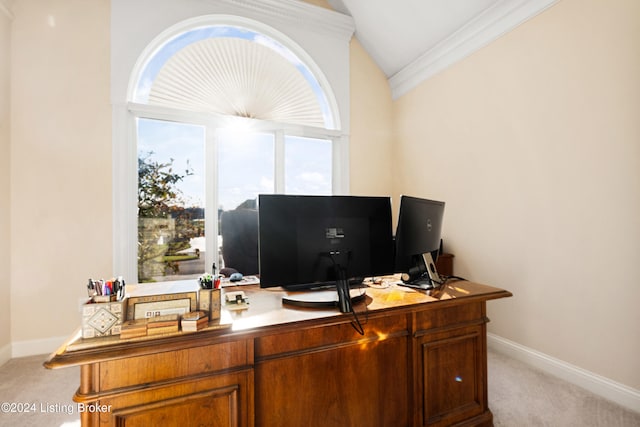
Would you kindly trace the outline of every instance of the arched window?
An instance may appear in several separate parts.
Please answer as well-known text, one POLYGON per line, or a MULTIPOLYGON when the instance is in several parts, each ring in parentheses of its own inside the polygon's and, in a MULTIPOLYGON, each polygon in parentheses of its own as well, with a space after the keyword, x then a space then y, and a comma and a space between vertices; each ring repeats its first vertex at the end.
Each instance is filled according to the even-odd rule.
MULTIPOLYGON (((337 146, 342 140, 334 95, 319 68, 298 45, 276 30, 250 20, 225 17, 205 17, 181 24, 178 32, 175 27, 155 38, 141 57, 130 81, 128 110, 135 123, 136 154, 138 159, 137 208, 137 278, 139 282, 171 280, 196 277, 216 264, 220 268, 230 261, 233 249, 224 239, 224 227, 239 209, 246 211, 243 221, 256 221, 255 202, 259 193, 329 194, 341 192, 337 164, 342 161, 337 146)), ((247 274, 258 274, 257 265, 226 265, 247 274)), ((252 224, 245 224, 239 228, 250 232, 252 224)), ((244 237, 234 237, 233 241, 241 241, 244 237)))
POLYGON ((211 25, 187 31, 168 41, 146 64, 134 89, 133 98, 134 102, 209 113, 266 120, 331 129, 335 129, 333 113, 330 109, 325 91, 308 66, 289 49, 274 39, 261 33, 237 26, 223 25, 211 25))

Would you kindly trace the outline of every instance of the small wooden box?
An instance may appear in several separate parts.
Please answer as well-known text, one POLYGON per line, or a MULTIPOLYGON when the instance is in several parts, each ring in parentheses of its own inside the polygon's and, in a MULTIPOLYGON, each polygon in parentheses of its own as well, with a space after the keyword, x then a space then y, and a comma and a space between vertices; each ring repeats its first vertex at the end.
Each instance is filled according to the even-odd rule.
POLYGON ((221 289, 200 289, 199 294, 198 309, 205 312, 209 317, 210 321, 220 319, 221 299, 221 289))
POLYGON ((453 261, 454 255, 447 253, 443 253, 438 256, 436 263, 436 268, 439 274, 446 276, 453 276, 453 261))
POLYGON ((125 311, 126 300, 98 303, 91 300, 82 306, 82 338, 91 338, 116 335, 120 334, 125 311))

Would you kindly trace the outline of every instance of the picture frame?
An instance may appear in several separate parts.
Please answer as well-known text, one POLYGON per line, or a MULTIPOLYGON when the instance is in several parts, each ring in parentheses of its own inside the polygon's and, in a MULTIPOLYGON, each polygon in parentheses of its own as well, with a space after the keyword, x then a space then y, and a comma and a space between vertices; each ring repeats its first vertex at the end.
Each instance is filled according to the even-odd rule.
POLYGON ((197 292, 186 292, 180 293, 142 296, 138 297, 129 297, 127 301, 127 311, 126 320, 134 320, 148 318, 172 314, 177 314, 181 315, 196 310, 197 304, 197 292))

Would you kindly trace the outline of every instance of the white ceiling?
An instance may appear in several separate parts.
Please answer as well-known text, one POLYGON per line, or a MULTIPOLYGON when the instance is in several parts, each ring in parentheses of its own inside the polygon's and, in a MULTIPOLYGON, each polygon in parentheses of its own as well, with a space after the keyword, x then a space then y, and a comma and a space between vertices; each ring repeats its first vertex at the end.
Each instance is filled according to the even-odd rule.
POLYGON ((378 65, 387 77, 391 77, 426 52, 464 26, 486 9, 501 0, 365 0, 328 0, 339 11, 351 15, 354 19, 356 27, 356 37, 378 65))
POLYGON ((420 82, 472 53, 554 4, 556 0, 326 0, 336 11, 352 16, 356 26, 355 36, 388 78, 395 99, 420 82))

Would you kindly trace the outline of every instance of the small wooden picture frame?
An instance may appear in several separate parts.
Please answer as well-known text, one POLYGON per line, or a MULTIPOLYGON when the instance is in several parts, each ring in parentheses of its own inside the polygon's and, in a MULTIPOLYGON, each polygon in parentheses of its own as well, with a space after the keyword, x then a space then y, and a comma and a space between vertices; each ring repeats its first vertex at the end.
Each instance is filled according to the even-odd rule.
POLYGON ((176 314, 181 315, 196 310, 197 304, 197 292, 187 292, 183 293, 179 293, 131 297, 127 298, 127 320, 134 320, 146 318, 150 318, 172 314, 176 314))

